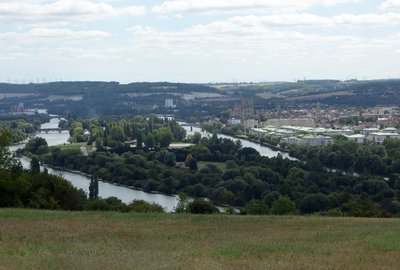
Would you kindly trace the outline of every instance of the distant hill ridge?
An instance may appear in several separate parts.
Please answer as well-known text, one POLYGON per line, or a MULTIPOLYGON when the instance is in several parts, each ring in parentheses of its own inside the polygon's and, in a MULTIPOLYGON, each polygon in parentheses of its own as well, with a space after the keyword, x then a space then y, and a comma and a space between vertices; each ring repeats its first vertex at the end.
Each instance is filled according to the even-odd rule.
POLYGON ((100 91, 110 91, 118 93, 137 92, 175 92, 179 93, 194 92, 211 92, 215 93, 218 92, 216 89, 205 85, 197 84, 178 83, 158 82, 141 82, 125 84, 121 84, 118 82, 85 81, 84 81, 58 82, 41 83, 37 84, 33 83, 27 84, 18 84, 0 83, 0 93, 6 93, 10 92, 17 93, 53 94, 73 95, 78 94, 83 94, 100 91))

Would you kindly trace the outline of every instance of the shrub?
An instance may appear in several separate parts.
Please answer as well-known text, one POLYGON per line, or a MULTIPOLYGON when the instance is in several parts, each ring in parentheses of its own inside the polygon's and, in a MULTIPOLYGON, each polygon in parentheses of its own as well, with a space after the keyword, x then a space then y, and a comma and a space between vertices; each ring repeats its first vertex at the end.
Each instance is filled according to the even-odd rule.
POLYGON ((195 200, 188 204, 188 209, 190 213, 195 214, 209 214, 218 213, 219 211, 210 201, 202 200, 195 200))
POLYGON ((275 215, 284 215, 293 214, 296 212, 296 208, 294 202, 289 199, 290 198, 284 197, 282 197, 280 198, 272 204, 271 213, 275 215))
POLYGON ((243 211, 244 214, 253 215, 267 215, 269 211, 268 212, 268 208, 266 204, 259 200, 253 200, 246 204, 246 205, 243 211))
POLYGON ((135 200, 130 203, 128 207, 130 211, 134 212, 143 213, 153 212, 162 213, 164 212, 164 209, 160 205, 153 202, 154 203, 149 203, 143 200, 135 200))
POLYGON ((106 200, 98 198, 99 199, 91 200, 87 201, 85 208, 86 210, 91 211, 109 211, 110 209, 110 207, 106 200))

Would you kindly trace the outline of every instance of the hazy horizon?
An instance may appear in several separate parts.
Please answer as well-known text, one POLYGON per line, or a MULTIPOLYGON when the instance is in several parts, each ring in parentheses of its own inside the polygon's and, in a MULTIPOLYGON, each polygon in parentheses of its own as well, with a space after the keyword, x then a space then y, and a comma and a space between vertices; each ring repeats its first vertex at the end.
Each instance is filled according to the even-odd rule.
POLYGON ((27 80, 21 81, 0 81, 0 83, 15 85, 39 84, 56 83, 65 83, 88 82, 96 82, 113 83, 117 83, 121 85, 125 85, 139 83, 157 83, 180 84, 192 84, 207 85, 230 84, 269 84, 290 83, 294 83, 300 81, 340 81, 344 82, 348 81, 355 80, 359 82, 368 81, 383 81, 400 80, 400 76, 399 78, 384 78, 368 79, 364 80, 355 78, 353 79, 348 79, 344 80, 328 78, 317 79, 309 78, 304 79, 299 79, 295 81, 261 81, 257 82, 247 81, 228 82, 230 81, 208 82, 192 82, 170 81, 161 81, 157 80, 151 81, 138 81, 122 82, 114 80, 64 80, 42 81, 25 81, 27 80))

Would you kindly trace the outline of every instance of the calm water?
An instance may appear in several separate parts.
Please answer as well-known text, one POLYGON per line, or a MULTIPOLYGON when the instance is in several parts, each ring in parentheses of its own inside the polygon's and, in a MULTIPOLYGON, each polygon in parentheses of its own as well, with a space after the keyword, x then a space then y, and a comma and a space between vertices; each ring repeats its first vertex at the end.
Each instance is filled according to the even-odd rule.
MULTIPOLYGON (((235 141, 239 140, 241 143, 243 147, 249 147, 253 148, 259 152, 261 156, 265 156, 271 158, 278 156, 278 154, 280 154, 285 158, 294 159, 290 157, 288 153, 283 152, 274 150, 270 148, 247 140, 236 138, 234 137, 221 134, 217 134, 218 138, 223 138, 230 139, 234 141, 235 141)), ((181 123, 182 125, 185 129, 188 135, 193 135, 195 131, 196 132, 200 132, 203 136, 210 136, 210 134, 201 130, 201 128, 188 126, 186 123, 181 123)))

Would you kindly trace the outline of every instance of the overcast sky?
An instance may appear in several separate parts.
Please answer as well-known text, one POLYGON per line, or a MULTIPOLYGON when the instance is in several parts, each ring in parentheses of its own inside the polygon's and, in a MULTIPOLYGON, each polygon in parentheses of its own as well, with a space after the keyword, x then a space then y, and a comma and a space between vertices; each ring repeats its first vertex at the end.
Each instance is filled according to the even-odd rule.
POLYGON ((141 0, 105 0, 101 1, 79 0, 0 0, 0 81, 20 82, 62 80, 98 80, 128 82, 145 81, 208 82, 268 81, 331 78, 338 79, 367 79, 400 77, 400 0, 198 0, 145 1, 141 0))

